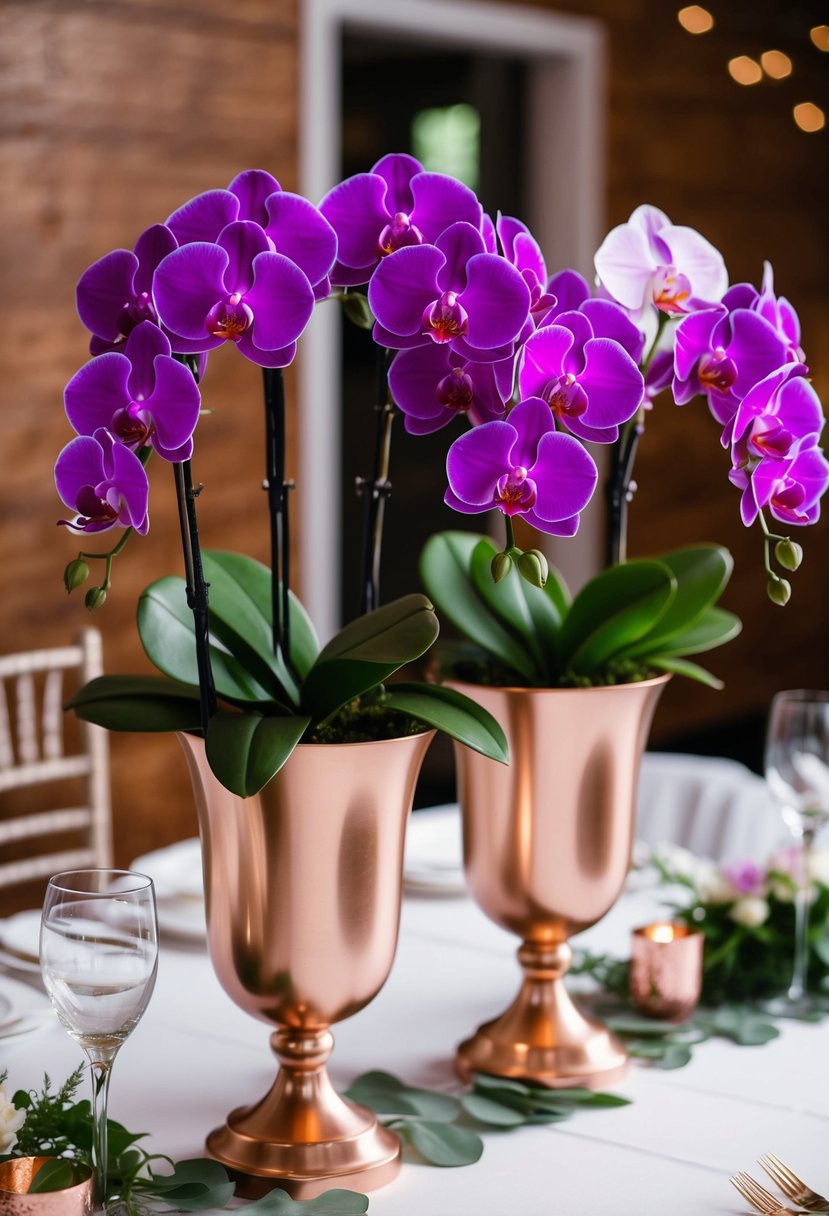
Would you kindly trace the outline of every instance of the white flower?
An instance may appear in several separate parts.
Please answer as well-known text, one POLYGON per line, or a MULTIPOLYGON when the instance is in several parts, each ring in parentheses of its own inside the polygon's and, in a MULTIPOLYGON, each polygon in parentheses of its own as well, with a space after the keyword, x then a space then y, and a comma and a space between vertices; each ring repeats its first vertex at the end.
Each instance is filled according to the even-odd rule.
POLYGON ((9 1153, 17 1143, 18 1138, 17 1133, 24 1123, 26 1116, 25 1110, 18 1110, 7 1097, 4 1085, 0 1083, 0 1154, 9 1153))
POLYGON ((746 896, 737 900, 727 915, 737 923, 748 928, 756 928, 763 924, 769 916, 770 910, 769 905, 766 900, 755 896, 746 896))
POLYGON ((829 887, 829 849, 818 849, 810 851, 808 872, 810 879, 813 883, 817 883, 829 887))
POLYGON ((699 875, 697 881, 698 894, 701 901, 706 904, 724 904, 733 901, 737 895, 735 888, 714 864, 706 872, 699 875))

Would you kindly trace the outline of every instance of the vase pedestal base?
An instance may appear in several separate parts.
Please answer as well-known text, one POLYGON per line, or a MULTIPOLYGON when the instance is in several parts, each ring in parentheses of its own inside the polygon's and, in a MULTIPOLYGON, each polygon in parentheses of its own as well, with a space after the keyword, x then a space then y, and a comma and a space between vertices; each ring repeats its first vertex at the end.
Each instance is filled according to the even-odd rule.
POLYGON ((456 1071, 467 1082, 475 1071, 553 1088, 578 1087, 597 1089, 615 1085, 623 1079, 627 1070, 627 1054, 621 1042, 603 1024, 585 1016, 573 1003, 561 979, 569 964, 571 952, 567 943, 549 946, 526 941, 517 953, 526 977, 515 1002, 498 1018, 481 1026, 472 1037, 462 1043, 456 1053, 456 1071))
POLYGON ((392 1182, 401 1167, 401 1147, 399 1138, 380 1124, 372 1111, 342 1098, 333 1088, 324 1065, 334 1040, 327 1030, 302 1031, 284 1028, 273 1033, 271 1043, 282 1064, 272 1089, 257 1105, 233 1109, 224 1125, 210 1133, 206 1143, 209 1154, 224 1165, 237 1180, 237 1195, 254 1199, 279 1186, 295 1199, 309 1199, 335 1187, 364 1192, 392 1182))

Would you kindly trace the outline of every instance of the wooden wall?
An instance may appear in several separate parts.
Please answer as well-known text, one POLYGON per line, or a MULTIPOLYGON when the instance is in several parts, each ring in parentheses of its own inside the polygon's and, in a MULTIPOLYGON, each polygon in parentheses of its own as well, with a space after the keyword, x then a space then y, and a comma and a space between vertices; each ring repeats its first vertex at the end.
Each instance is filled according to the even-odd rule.
MULTIPOLYGON (((296 188, 297 6, 294 0, 106 0, 5 0, 0 7, 4 252, 0 268, 5 317, 1 349, 0 649, 15 650, 65 641, 89 618, 78 595, 66 599, 60 575, 78 543, 54 524, 62 510, 52 487, 53 458, 72 434, 61 409, 63 385, 86 358, 85 335, 73 312, 74 283, 86 265, 114 247, 131 247, 139 232, 200 190, 227 183, 242 167, 267 167, 286 188, 296 188)), ((658 204, 676 221, 699 227, 724 253, 733 279, 759 278, 764 257, 773 260, 780 290, 797 302, 818 390, 829 400, 829 309, 826 298, 826 135, 803 136, 789 119, 788 84, 776 90, 741 90, 725 75, 726 58, 747 49, 740 35, 720 32, 695 40, 682 32, 665 0, 574 0, 569 9, 606 22, 609 48, 608 224, 620 222, 642 200, 658 204)), ((642 450, 630 541, 635 554, 705 538, 730 544, 739 563, 728 601, 747 622, 743 636, 711 661, 729 684, 720 695, 675 681, 658 716, 657 737, 673 740, 684 730, 761 714, 776 686, 828 683, 825 615, 829 582, 825 523, 808 536, 807 559, 788 609, 773 608, 764 597, 759 534, 743 532, 713 422, 698 401, 681 411, 661 403, 642 450)), ((266 543, 259 488, 261 456, 257 373, 229 350, 213 358, 204 391, 214 412, 202 421, 195 475, 207 485, 199 505, 202 533, 213 547, 239 547, 264 558, 266 543)), ((119 861, 195 830, 194 814, 178 748, 171 738, 116 736, 112 742, 116 844, 119 861)), ((99 615, 109 670, 143 670, 133 619, 136 594, 153 577, 180 569, 172 488, 155 470, 148 539, 135 540, 118 562, 110 600, 99 615)), ((561 166, 562 191, 567 192, 567 165, 561 166)))

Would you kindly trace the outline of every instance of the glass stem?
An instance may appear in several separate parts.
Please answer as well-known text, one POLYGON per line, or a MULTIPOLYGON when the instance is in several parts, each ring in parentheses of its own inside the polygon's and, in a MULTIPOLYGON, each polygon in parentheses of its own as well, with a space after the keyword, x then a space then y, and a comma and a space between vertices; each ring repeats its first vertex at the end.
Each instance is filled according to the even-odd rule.
POLYGON ((91 1073, 93 1092, 92 1098, 93 1116, 93 1165, 95 1172, 95 1182, 96 1204, 105 1211, 108 1185, 108 1152, 107 1119, 108 1095, 114 1053, 103 1058, 90 1058, 91 1073))
POLYGON ((806 995, 809 945, 808 940, 809 908, 810 902, 810 857, 815 834, 813 830, 806 829, 803 833, 798 882, 794 905, 795 915, 795 933, 794 958, 792 978, 787 994, 790 1001, 800 1001, 806 995))

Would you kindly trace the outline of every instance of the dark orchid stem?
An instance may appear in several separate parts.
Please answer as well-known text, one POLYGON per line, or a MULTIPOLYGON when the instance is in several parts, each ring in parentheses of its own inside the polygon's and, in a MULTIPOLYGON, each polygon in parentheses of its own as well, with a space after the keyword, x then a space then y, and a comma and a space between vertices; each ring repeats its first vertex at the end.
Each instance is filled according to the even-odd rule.
POLYGON ((209 722, 216 711, 216 694, 209 652, 208 587, 204 577, 198 533, 195 499, 201 491, 201 486, 193 488, 191 464, 188 460, 173 464, 185 569, 187 602, 194 616, 196 653, 200 695, 200 712, 203 731, 206 737, 209 722))
POLYGON ((625 562, 627 555, 627 539, 628 507, 637 488, 632 476, 638 445, 645 428, 641 409, 624 427, 618 441, 612 448, 611 470, 606 485, 606 496, 608 511, 608 523, 606 541, 605 564, 609 566, 625 562))
POLYGON ((379 606, 379 583, 385 503, 391 489, 389 478, 391 441, 394 407, 388 397, 388 371, 392 355, 386 348, 378 348, 377 360, 375 452, 371 479, 358 477, 356 483, 358 492, 363 498, 363 538, 361 568, 361 614, 371 611, 379 606))
POLYGON ((267 491, 270 523, 271 551, 272 633, 274 654, 281 654, 286 665, 290 670, 290 620, 289 616, 290 552, 288 520, 288 493, 293 484, 285 482, 285 398, 282 368, 263 368, 264 395, 266 424, 266 474, 263 488, 267 491))

